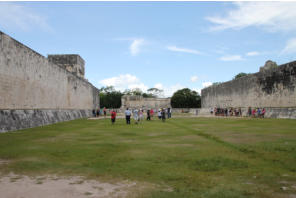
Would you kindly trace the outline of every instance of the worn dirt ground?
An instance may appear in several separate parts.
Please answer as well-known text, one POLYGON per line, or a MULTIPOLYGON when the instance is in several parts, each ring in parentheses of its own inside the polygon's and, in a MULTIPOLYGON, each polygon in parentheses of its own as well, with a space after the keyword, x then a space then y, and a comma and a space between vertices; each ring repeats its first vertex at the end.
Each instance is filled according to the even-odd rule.
POLYGON ((70 177, 52 176, 47 176, 31 177, 23 175, 18 175, 11 173, 0 177, 0 197, 3 198, 67 198, 104 198, 127 197, 131 197, 133 191, 137 188, 137 183, 128 181, 124 181, 115 183, 106 183, 93 180, 86 180, 85 178, 77 176, 70 177))

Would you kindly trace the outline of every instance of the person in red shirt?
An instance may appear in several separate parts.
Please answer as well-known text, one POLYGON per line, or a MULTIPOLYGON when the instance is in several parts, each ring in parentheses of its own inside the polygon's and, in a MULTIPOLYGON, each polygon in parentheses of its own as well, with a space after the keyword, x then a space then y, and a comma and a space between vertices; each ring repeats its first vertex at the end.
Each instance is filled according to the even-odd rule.
POLYGON ((116 111, 115 113, 114 108, 111 113, 111 120, 112 124, 114 124, 116 119, 116 111))

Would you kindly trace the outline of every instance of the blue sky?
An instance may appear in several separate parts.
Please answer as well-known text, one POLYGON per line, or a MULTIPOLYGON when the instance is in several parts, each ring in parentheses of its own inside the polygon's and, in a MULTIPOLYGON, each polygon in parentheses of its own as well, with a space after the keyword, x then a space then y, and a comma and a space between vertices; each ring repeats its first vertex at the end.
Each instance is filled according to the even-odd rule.
POLYGON ((112 85, 119 90, 130 89, 138 87, 144 91, 148 88, 155 87, 163 89, 165 96, 171 96, 174 91, 186 87, 199 91, 214 82, 230 81, 239 72, 253 73, 259 71, 259 67, 263 65, 268 60, 276 61, 279 65, 296 60, 296 2, 0 2, 0 30, 45 56, 49 54, 80 54, 86 63, 86 78, 97 87, 112 85))

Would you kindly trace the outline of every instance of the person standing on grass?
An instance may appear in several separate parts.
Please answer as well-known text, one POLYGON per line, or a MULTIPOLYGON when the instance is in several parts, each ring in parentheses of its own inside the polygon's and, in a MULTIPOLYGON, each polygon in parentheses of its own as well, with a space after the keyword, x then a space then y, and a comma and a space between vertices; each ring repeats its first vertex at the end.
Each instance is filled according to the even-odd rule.
POLYGON ((161 111, 161 109, 158 110, 158 115, 159 121, 161 118, 161 114, 162 116, 161 111))
POLYGON ((264 116, 266 112, 265 108, 262 109, 261 117, 264 118, 264 116))
POLYGON ((150 117, 153 118, 154 112, 153 108, 151 108, 150 113, 150 117))
POLYGON ((133 117, 135 121, 135 124, 138 124, 139 118, 138 114, 138 110, 136 109, 134 109, 133 113, 133 117))
POLYGON ((168 108, 168 118, 171 118, 171 114, 172 112, 171 108, 168 108))
POLYGON ((139 114, 139 120, 142 121, 144 116, 143 113, 143 109, 140 109, 139 114))
POLYGON ((130 124, 131 111, 130 111, 128 107, 125 112, 126 120, 126 124, 130 124))
POLYGON ((98 108, 96 113, 98 118, 100 115, 100 108, 98 108))
POLYGON ((252 117, 255 118, 255 116, 256 110, 254 108, 252 111, 252 117))
POLYGON ((252 114, 252 110, 250 106, 248 109, 248 115, 250 118, 252 114))
POLYGON ((148 108, 147 113, 147 120, 151 121, 150 120, 150 110, 148 108))
POLYGON ((105 106, 103 110, 104 114, 104 118, 106 118, 106 108, 105 106))
POLYGON ((112 124, 114 124, 116 120, 116 111, 115 113, 114 109, 112 109, 111 116, 111 120, 112 124))
POLYGON ((165 115, 165 111, 164 107, 161 111, 161 118, 164 123, 166 118, 165 115))

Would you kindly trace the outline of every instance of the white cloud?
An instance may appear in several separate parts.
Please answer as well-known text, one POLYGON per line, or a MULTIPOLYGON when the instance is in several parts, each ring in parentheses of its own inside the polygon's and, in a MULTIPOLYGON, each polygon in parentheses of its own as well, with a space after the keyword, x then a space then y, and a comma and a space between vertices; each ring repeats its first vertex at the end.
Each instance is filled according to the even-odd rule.
POLYGON ((7 28, 16 28, 20 29, 24 31, 28 31, 33 30, 37 27, 49 32, 53 31, 52 29, 47 22, 45 17, 35 13, 31 10, 23 6, 13 3, 4 2, 0 2, 0 26, 7 28))
POLYGON ((162 90, 164 88, 163 84, 159 83, 158 83, 154 85, 154 89, 155 88, 162 90))
POLYGON ((210 86, 214 83, 210 82, 203 82, 202 84, 202 88, 205 88, 210 86))
POLYGON ((267 30, 272 31, 296 31, 296 25, 295 21, 296 17, 296 2, 281 2, 236 2, 233 4, 237 7, 234 9, 229 11, 225 17, 214 16, 205 18, 216 25, 210 29, 212 30, 237 29, 241 29, 252 26, 261 27, 267 30))
POLYGON ((134 83, 136 84, 131 84, 127 86, 129 90, 130 88, 131 90, 134 89, 138 88, 144 92, 146 92, 148 88, 145 84, 144 86, 144 83, 134 83))
POLYGON ((193 82, 195 82, 199 79, 198 78, 197 76, 193 76, 189 79, 193 82))
POLYGON ((288 40, 285 47, 282 51, 281 54, 289 54, 296 53, 296 38, 295 38, 288 40))
POLYGON ((225 56, 220 57, 220 60, 225 61, 239 61, 244 59, 239 55, 227 55, 225 56))
POLYGON ((121 74, 118 76, 109 78, 101 80, 102 81, 98 82, 104 86, 115 86, 113 87, 117 90, 123 91, 126 89, 131 89, 138 88, 142 90, 143 91, 145 91, 149 88, 141 82, 136 76, 129 74, 121 74))
POLYGON ((178 84, 177 84, 170 86, 165 86, 161 83, 158 83, 154 85, 154 87, 159 89, 163 90, 163 93, 161 97, 170 97, 174 94, 173 93, 180 89, 186 88, 185 87, 185 86, 178 84))
POLYGON ((256 51, 254 51, 246 53, 246 56, 256 56, 260 54, 260 53, 256 51))
POLYGON ((180 52, 188 53, 193 54, 200 55, 204 54, 201 52, 196 50, 183 48, 179 48, 175 46, 168 46, 167 49, 171 51, 180 52))
POLYGON ((131 42, 133 43, 130 45, 130 51, 133 56, 137 55, 138 53, 139 55, 140 49, 140 45, 141 47, 144 43, 144 39, 135 39, 131 42))

